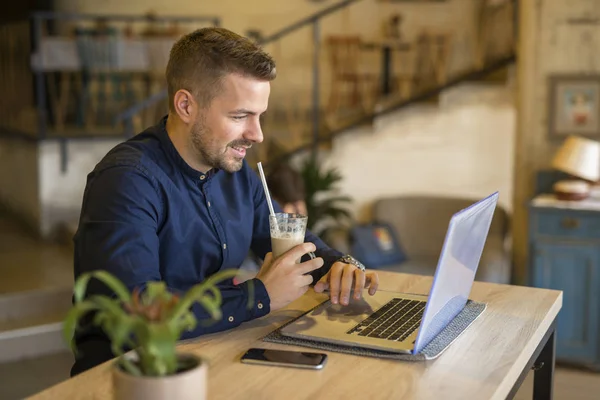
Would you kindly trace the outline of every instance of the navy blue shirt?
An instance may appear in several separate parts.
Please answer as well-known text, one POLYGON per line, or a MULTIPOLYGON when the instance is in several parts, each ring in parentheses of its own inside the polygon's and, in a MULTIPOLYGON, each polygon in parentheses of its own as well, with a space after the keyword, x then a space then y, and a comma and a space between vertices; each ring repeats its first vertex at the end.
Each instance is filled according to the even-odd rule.
MULTIPOLYGON (((239 268, 250 251, 262 259, 271 249, 268 207, 260 178, 244 161, 242 169, 234 174, 214 169, 204 173, 194 170, 182 159, 166 133, 166 117, 157 125, 118 145, 105 156, 88 176, 78 230, 74 238, 75 251, 74 267, 75 279, 83 272, 102 269, 108 271, 123 281, 129 288, 144 287, 147 282, 162 280, 175 292, 183 292, 220 270, 239 268)), ((194 331, 185 333, 182 339, 228 329, 249 320, 263 316, 270 311, 268 294, 262 282, 256 278, 238 285, 229 280, 219 285, 223 298, 222 309, 223 319, 209 325, 199 323, 194 331), (253 291, 249 308, 250 284, 253 291)), ((72 373, 80 372, 112 357, 107 340, 98 330, 89 329, 76 337, 76 343, 84 358, 72 373)), ((312 273, 315 282, 322 277, 342 254, 328 247, 312 233, 307 232, 306 239, 317 246, 316 255, 324 259, 324 266, 312 273)), ((208 320, 209 316, 200 305, 195 304, 193 311, 198 320, 208 320)), ((88 294, 105 290, 99 285, 90 284, 88 294)), ((274 203, 275 210, 280 211, 280 206, 274 203)))

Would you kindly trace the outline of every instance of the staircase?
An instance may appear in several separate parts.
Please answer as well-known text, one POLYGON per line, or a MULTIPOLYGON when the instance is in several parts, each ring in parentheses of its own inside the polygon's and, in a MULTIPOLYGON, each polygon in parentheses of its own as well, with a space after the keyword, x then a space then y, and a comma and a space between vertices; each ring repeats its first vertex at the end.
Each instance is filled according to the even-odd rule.
MULTIPOLYGON (((485 7, 481 0, 470 0, 460 3, 461 11, 473 13, 477 19, 472 36, 460 30, 436 29, 425 26, 416 28, 415 32, 402 32, 408 39, 388 39, 388 66, 384 42, 378 41, 381 19, 375 19, 369 24, 356 27, 350 21, 353 16, 374 15, 373 9, 383 6, 368 0, 344 0, 260 40, 262 47, 274 56, 278 65, 278 77, 272 84, 269 110, 262 121, 266 139, 261 145, 253 147, 246 157, 252 166, 259 160, 268 166, 296 154, 308 151, 314 153, 331 150, 333 138, 360 126, 369 126, 379 117, 419 103, 436 104, 441 93, 455 86, 471 81, 504 84, 507 78, 507 70, 515 61, 515 21, 517 0, 498 0, 485 7), (341 68, 340 73, 360 75, 368 88, 360 91, 360 102, 342 107, 331 107, 333 91, 348 82, 334 81, 337 68, 341 68), (343 64, 353 63, 357 57, 353 55, 335 56, 336 48, 350 41, 360 48, 363 70, 356 66, 349 70, 343 64), (451 65, 458 58, 463 65, 457 68, 451 65), (397 57, 406 53, 406 57, 397 57)), ((164 89, 120 114, 118 118, 125 128, 128 135, 133 135, 152 122, 143 120, 144 111, 166 100, 167 93, 164 89)), ((387 4, 378 12, 380 16, 399 14, 438 13, 442 21, 445 17, 434 4, 419 5, 387 4)), ((347 91, 341 94, 342 99, 349 99, 354 93, 347 91)))
POLYGON ((62 338, 61 323, 71 305, 72 287, 72 256, 70 250, 56 245, 35 240, 17 224, 4 215, 0 213, 0 265, 2 273, 2 282, 0 282, 0 363, 13 362, 48 354, 67 351, 68 347, 62 338))
POLYGON ((72 286, 72 255, 68 248, 36 240, 24 229, 5 214, 0 213, 0 273, 2 277, 0 281, 0 382, 0 399, 21 399, 26 397, 68 378, 70 368, 74 360, 70 351, 62 336, 62 322, 71 306, 72 286))
POLYGON ((0 296, 0 363, 17 361, 55 353, 68 351, 68 348, 62 336, 62 322, 71 305, 72 288, 45 289, 0 296))

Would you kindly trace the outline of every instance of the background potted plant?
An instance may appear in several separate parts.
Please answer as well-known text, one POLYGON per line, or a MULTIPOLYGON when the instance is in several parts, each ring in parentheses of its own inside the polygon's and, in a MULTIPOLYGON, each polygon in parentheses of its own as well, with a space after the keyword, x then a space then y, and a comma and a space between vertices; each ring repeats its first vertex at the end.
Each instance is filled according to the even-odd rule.
MULTIPOLYGON (((164 282, 148 282, 145 290, 130 292, 122 282, 106 271, 96 271, 81 275, 74 285, 74 303, 65 320, 63 330, 64 338, 71 346, 74 352, 73 337, 79 321, 90 312, 94 312, 92 323, 102 328, 110 339, 113 353, 117 356, 112 372, 115 399, 205 399, 207 391, 207 361, 191 353, 187 354, 177 352, 176 345, 182 333, 195 328, 198 322, 190 308, 196 302, 200 303, 214 321, 221 318, 221 295, 216 284, 237 274, 238 270, 225 270, 192 287, 181 297, 169 291, 164 282), (115 296, 94 295, 84 298, 88 284, 91 278, 96 278, 110 288, 115 296), (131 352, 125 353, 124 347, 131 348, 131 352)), ((249 307, 253 301, 249 298, 249 307)))
POLYGON ((333 241, 332 235, 336 232, 347 230, 353 221, 351 214, 347 207, 353 201, 350 197, 337 194, 337 186, 343 178, 339 171, 334 168, 326 168, 314 157, 307 157, 303 164, 301 165, 300 172, 303 178, 306 192, 306 202, 308 218, 307 228, 327 242, 333 241))

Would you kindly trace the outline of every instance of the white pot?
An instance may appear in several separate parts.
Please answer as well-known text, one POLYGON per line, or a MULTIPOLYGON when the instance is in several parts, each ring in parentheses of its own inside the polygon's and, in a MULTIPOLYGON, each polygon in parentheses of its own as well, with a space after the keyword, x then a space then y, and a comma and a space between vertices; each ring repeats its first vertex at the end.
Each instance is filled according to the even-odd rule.
POLYGON ((190 354, 183 354, 178 356, 181 359, 191 360, 196 366, 188 370, 168 376, 160 377, 140 377, 132 375, 122 370, 116 362, 113 368, 113 387, 115 400, 161 400, 165 399, 174 400, 205 400, 207 396, 207 376, 208 366, 207 361, 190 354))

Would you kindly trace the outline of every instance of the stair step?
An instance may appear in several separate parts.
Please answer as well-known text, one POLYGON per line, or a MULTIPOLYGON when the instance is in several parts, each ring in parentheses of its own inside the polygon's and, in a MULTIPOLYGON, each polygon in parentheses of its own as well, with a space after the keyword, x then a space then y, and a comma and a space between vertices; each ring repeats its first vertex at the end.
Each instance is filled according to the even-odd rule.
POLYGON ((0 296, 0 324, 4 321, 25 318, 38 317, 48 314, 52 314, 63 311, 67 311, 71 307, 72 291, 72 287, 63 287, 65 288, 42 289, 8 294, 0 296))
POLYGON ((473 79, 473 81, 492 83, 506 83, 510 76, 511 75, 510 70, 510 66, 505 66, 507 67, 500 68, 485 75, 477 79, 473 79))
POLYGON ((0 321, 0 341, 4 338, 13 337, 15 332, 35 332, 38 327, 42 327, 52 325, 63 320, 67 312, 60 312, 50 313, 39 316, 15 319, 0 321))
POLYGON ((71 288, 43 290, 7 295, 0 297, 0 362, 17 361, 68 350, 67 346, 62 337, 62 323, 71 305, 71 288))
POLYGON ((67 351, 68 347, 62 336, 62 319, 57 319, 54 323, 38 324, 7 331, 0 333, 0 363, 23 360, 63 351, 67 351))

